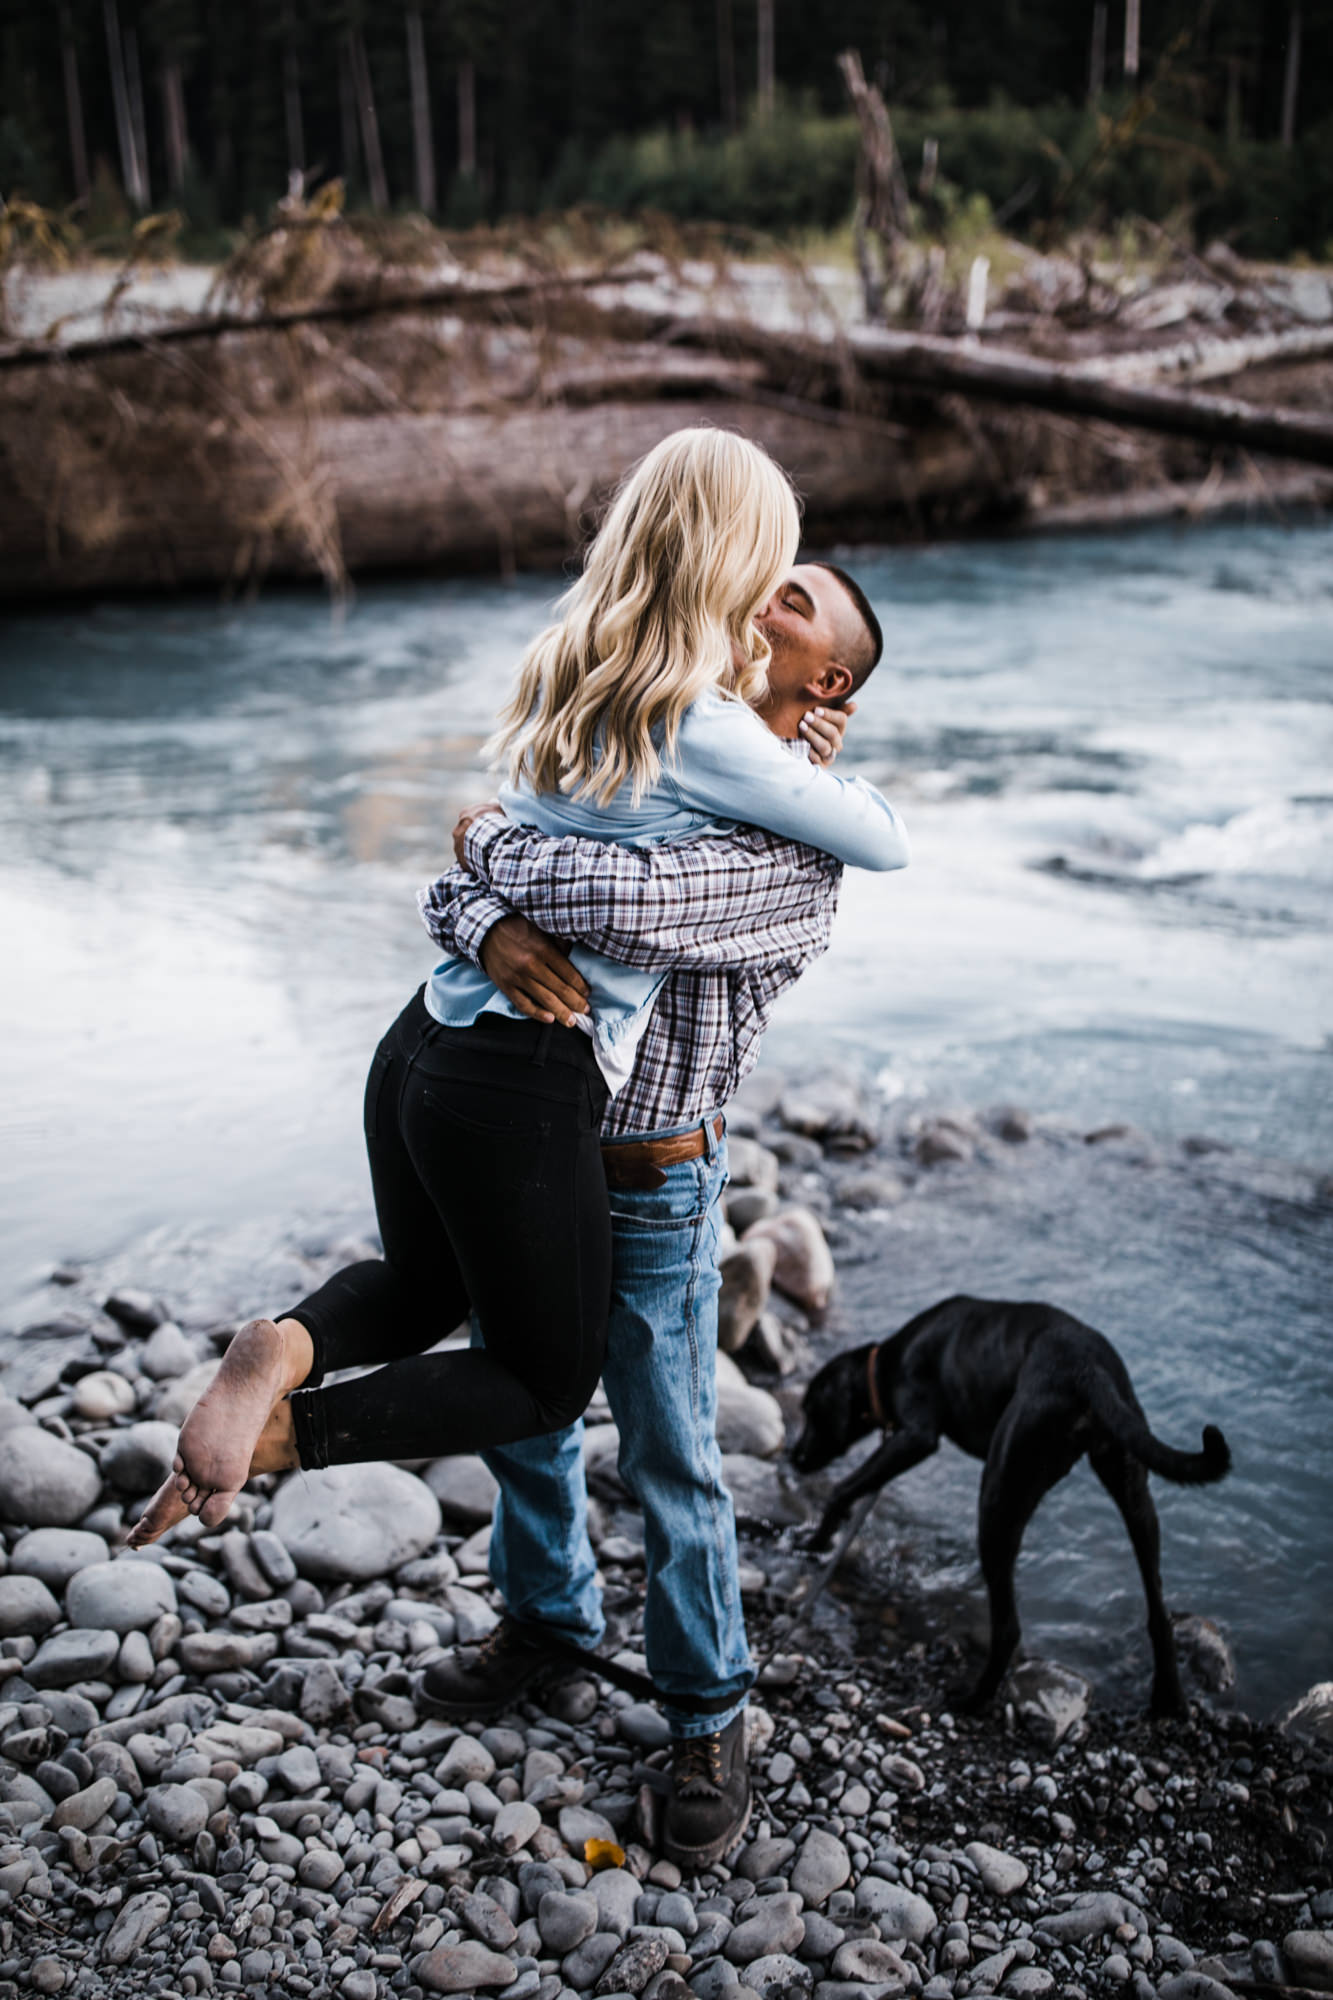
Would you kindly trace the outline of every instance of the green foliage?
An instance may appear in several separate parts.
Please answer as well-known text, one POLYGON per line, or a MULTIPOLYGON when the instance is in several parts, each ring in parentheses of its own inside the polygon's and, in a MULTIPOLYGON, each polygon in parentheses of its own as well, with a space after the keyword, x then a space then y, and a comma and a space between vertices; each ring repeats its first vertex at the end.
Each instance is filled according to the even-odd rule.
POLYGON ((853 118, 822 118, 783 107, 769 123, 752 118, 740 133, 710 140, 689 132, 653 131, 635 138, 614 140, 589 161, 574 147, 567 152, 544 191, 547 205, 562 209, 581 203, 628 214, 657 211, 684 221, 717 220, 744 229, 783 233, 836 227, 850 213, 859 145, 853 118))

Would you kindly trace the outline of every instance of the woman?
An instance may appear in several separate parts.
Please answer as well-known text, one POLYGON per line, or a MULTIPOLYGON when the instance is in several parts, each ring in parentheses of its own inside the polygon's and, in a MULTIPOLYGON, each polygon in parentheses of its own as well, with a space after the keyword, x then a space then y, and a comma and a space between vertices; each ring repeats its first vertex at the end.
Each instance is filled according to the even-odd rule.
MULTIPOLYGON (((344 1269, 279 1321, 257 1321, 241 1331, 182 1431, 176 1474, 132 1537, 143 1543, 188 1508, 214 1527, 251 1471, 470 1451, 565 1427, 585 1408, 601 1371, 610 1278, 609 1215, 597 1136, 606 1099, 627 1077, 659 981, 586 952, 576 958, 591 996, 582 1026, 540 1025, 519 1015, 471 964, 449 960, 406 1008, 377 1051, 366 1094, 366 1136, 385 1259, 344 1269), (438 1355, 421 1352, 473 1312, 486 1344, 438 1355), (374 1361, 393 1364, 373 1377, 321 1387, 325 1372, 374 1361)), ((769 649, 755 621, 793 562, 799 531, 796 505, 787 479, 761 449, 730 433, 693 429, 663 440, 626 480, 555 623, 531 646, 494 748, 509 758, 509 810, 545 829, 638 843, 697 834, 724 816, 758 823, 865 866, 901 866, 903 834, 892 808, 862 781, 843 782, 789 756, 745 705, 763 694, 769 649)))

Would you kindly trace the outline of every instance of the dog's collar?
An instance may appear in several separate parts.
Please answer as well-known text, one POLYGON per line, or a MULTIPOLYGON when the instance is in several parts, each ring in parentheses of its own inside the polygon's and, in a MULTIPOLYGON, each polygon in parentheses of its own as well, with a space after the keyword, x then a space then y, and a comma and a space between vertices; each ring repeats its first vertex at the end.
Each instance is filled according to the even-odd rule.
POLYGON ((871 1412, 877 1426, 883 1431, 888 1428, 888 1422, 881 1401, 877 1379, 877 1360, 881 1345, 877 1343, 870 1348, 867 1360, 867 1383, 871 1412))

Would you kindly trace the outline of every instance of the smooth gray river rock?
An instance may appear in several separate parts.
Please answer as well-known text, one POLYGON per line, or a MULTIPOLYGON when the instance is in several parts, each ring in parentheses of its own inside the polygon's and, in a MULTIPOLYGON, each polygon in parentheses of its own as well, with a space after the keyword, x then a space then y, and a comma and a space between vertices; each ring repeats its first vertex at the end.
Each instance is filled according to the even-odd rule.
POLYGON ((815 1829, 806 1837, 791 1871, 791 1886, 810 1907, 818 1907, 847 1882, 851 1874, 850 1856, 843 1842, 825 1830, 815 1829))
POLYGON ((20 1575, 0 1575, 0 1639, 19 1635, 40 1636, 61 1620, 60 1606, 48 1588, 38 1577, 20 1575))
POLYGON ((65 1613, 73 1627, 106 1629, 121 1634, 150 1627, 162 1614, 176 1611, 176 1588, 167 1570, 150 1560, 125 1556, 81 1569, 71 1578, 65 1593, 65 1613))
POLYGON ((95 1422, 107 1422, 133 1411, 138 1403, 134 1385, 123 1375, 113 1371, 95 1370, 75 1383, 72 1397, 74 1409, 79 1416, 95 1422))
POLYGON ((123 1965, 132 1958, 167 1921, 171 1912, 170 1897, 161 1891, 145 1891, 130 1898, 119 1912, 103 1940, 101 1956, 104 1963, 115 1966, 123 1965))
POLYGON ((163 1381, 184 1376, 199 1363, 200 1358, 193 1344, 180 1327, 169 1320, 156 1327, 139 1351, 139 1367, 152 1381, 163 1381))
POLYGON ((416 1979, 431 1992, 462 1993, 480 1989, 502 1988, 511 1985, 518 1977, 517 1970, 511 1959, 493 1951, 476 1940, 466 1940, 452 1945, 441 1943, 413 1963, 416 1979))
POLYGON ((755 1960, 777 1953, 794 1953, 803 1942, 805 1927, 800 1911, 801 1899, 797 1894, 779 1893, 772 1895, 755 1897, 745 1904, 739 1920, 729 1935, 723 1948, 725 1956, 734 1964, 746 1966, 755 1960))
POLYGON ((309 1577, 363 1581, 386 1574, 427 1550, 441 1529, 439 1502, 424 1482, 390 1463, 365 1463, 300 1473, 286 1480, 273 1501, 272 1530, 288 1550, 301 1573, 309 1577))
POLYGON ((202 1831, 209 1817, 209 1805, 203 1794, 187 1783, 164 1783, 150 1788, 145 1795, 144 1805, 146 1816, 154 1829, 173 1841, 183 1844, 190 1842, 202 1831))
POLYGON ((480 1457, 471 1453, 434 1461, 421 1476, 439 1501, 443 1516, 449 1523, 465 1530, 471 1530, 490 1522, 499 1485, 480 1457))
POLYGON ((70 1578, 82 1569, 107 1560, 109 1553, 108 1545, 100 1535, 72 1528, 45 1527, 36 1529, 21 1537, 10 1553, 9 1572, 37 1577, 55 1594, 62 1595, 70 1578))
POLYGON ((35 1528, 45 1526, 68 1527, 82 1518, 96 1503, 101 1491, 101 1476, 91 1456, 35 1424, 22 1424, 0 1432, 0 1516, 35 1528))
POLYGON ((178 1441, 178 1428, 156 1420, 145 1420, 115 1433, 103 1449, 101 1466, 104 1477, 121 1492, 132 1495, 149 1494, 162 1484, 171 1472, 178 1441))
POLYGON ((68 1630, 54 1634, 45 1640, 25 1670, 28 1679, 35 1688, 66 1689, 81 1681, 97 1679, 109 1668, 119 1653, 120 1635, 112 1630, 68 1630))
POLYGON ((873 1918, 885 1939, 902 1939, 921 1945, 940 1921, 931 1903, 903 1885, 886 1881, 876 1876, 866 1875, 856 1887, 855 1904, 858 1913, 873 1918))

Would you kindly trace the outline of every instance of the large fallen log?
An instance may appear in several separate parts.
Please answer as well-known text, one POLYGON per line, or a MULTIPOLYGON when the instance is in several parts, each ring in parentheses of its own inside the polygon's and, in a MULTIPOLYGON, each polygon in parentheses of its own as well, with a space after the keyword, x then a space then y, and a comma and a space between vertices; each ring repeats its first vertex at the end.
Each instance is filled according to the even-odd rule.
MULTIPOLYGON (((757 358, 787 372, 813 367, 821 372, 851 365, 871 379, 1076 415, 1096 417, 1127 426, 1333 466, 1333 418, 1121 379, 1126 370, 1109 371, 1105 363, 1063 364, 965 339, 863 327, 821 338, 808 332, 775 332, 741 319, 628 306, 609 296, 607 280, 584 275, 571 279, 492 284, 466 281, 414 292, 393 292, 256 316, 229 314, 144 335, 129 333, 82 341, 60 350, 29 345, 0 353, 0 371, 47 367, 55 360, 84 364, 120 353, 221 337, 253 338, 318 322, 347 324, 386 315, 440 313, 558 329, 566 325, 587 336, 654 341, 757 358)), ((1327 329, 1285 338, 1293 353, 1326 352, 1327 329)))
POLYGON ((349 572, 401 566, 507 568, 562 559, 582 540, 599 504, 637 457, 672 428, 700 420, 736 426, 765 444, 790 471, 805 498, 808 539, 917 537, 1009 522, 1057 497, 1174 478, 1199 485, 1211 460, 1188 446, 1128 442, 1099 426, 1068 425, 1066 416, 1098 416, 1164 435, 1333 464, 1333 420, 1130 383, 992 348, 871 328, 842 333, 832 320, 782 330, 680 298, 661 276, 627 300, 615 284, 458 284, 433 293, 380 295, 313 314, 292 311, 13 354, 0 370, 0 595, 234 582, 258 574, 320 576, 337 588, 349 572), (1018 419, 1012 409, 1064 413, 1018 419))

